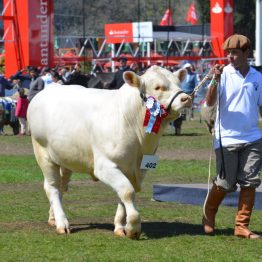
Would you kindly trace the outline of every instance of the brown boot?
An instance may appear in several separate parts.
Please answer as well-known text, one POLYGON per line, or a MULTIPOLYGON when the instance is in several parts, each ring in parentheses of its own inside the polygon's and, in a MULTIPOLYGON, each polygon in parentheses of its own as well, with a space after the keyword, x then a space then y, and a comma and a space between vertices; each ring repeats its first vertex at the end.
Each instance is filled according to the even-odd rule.
POLYGON ((226 194, 226 192, 221 190, 219 187, 214 184, 208 195, 204 208, 204 213, 202 221, 203 225, 203 228, 206 234, 212 234, 214 233, 215 221, 215 216, 218 210, 218 208, 220 204, 224 198, 226 194))
POLYGON ((238 212, 236 216, 235 226, 235 230, 234 235, 240 237, 252 239, 256 239, 260 238, 260 236, 252 232, 248 229, 249 224, 252 211, 254 205, 255 197, 255 189, 253 188, 242 188, 240 192, 238 207, 238 212))

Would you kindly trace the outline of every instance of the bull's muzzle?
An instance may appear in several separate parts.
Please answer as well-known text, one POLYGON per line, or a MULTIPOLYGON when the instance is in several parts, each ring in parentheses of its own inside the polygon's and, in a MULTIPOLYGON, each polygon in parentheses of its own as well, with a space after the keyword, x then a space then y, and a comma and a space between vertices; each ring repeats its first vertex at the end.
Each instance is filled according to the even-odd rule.
POLYGON ((170 101, 169 105, 167 107, 167 112, 170 113, 171 108, 172 104, 177 97, 181 94, 184 94, 181 97, 181 102, 183 105, 183 107, 190 107, 192 104, 192 98, 188 95, 186 94, 181 90, 174 94, 174 95, 170 101))
POLYGON ((192 97, 189 95, 186 94, 181 97, 181 102, 184 106, 185 107, 191 107, 192 105, 192 97))

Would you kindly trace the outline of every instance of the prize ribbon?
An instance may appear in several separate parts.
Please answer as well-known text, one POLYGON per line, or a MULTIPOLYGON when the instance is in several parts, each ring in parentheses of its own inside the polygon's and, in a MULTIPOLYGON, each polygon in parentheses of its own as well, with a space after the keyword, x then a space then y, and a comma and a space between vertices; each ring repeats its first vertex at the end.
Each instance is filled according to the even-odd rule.
POLYGON ((153 133, 157 134, 159 130, 163 117, 164 119, 167 115, 167 112, 164 106, 159 103, 154 97, 150 96, 151 97, 148 97, 146 104, 146 112, 143 126, 146 127, 146 133, 153 133))

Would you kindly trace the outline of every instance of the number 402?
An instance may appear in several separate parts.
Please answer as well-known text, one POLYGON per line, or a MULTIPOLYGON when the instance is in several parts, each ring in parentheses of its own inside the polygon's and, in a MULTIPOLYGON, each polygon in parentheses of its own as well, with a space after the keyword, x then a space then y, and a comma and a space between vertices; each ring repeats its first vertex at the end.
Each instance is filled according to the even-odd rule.
POLYGON ((147 168, 156 168, 156 165, 158 164, 154 163, 148 163, 144 166, 147 168))

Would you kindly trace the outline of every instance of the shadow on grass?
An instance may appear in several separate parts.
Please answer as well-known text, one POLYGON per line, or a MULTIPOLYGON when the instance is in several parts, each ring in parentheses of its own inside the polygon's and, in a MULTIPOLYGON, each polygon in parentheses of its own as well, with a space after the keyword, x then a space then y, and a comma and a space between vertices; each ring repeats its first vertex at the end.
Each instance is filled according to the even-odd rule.
MULTIPOLYGON (((143 223, 142 226, 142 231, 150 238, 158 239, 159 238, 170 237, 182 235, 205 235, 204 231, 203 233, 203 228, 201 224, 191 224, 175 222, 151 222, 147 223, 143 223)), ((227 229, 223 230, 216 230, 216 235, 232 235, 233 233, 233 229, 227 229)))
POLYGON ((111 224, 105 223, 72 223, 74 224, 70 224, 70 231, 71 233, 75 233, 83 231, 93 230, 95 229, 111 231, 113 232, 114 228, 115 227, 111 224))
MULTIPOLYGON (((170 237, 182 235, 205 235, 203 231, 202 225, 198 224, 197 225, 193 224, 189 224, 176 222, 142 222, 142 232, 150 239, 159 239, 167 237, 170 237)), ((114 228, 113 224, 103 223, 82 223, 80 224, 76 223, 71 225, 71 233, 77 233, 83 231, 94 230, 105 230, 113 232, 114 228)), ((233 236, 233 229, 229 228, 231 229, 216 230, 216 235, 224 235, 233 236)))

